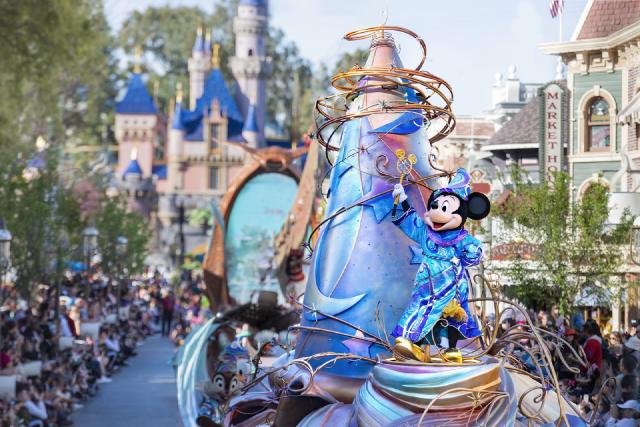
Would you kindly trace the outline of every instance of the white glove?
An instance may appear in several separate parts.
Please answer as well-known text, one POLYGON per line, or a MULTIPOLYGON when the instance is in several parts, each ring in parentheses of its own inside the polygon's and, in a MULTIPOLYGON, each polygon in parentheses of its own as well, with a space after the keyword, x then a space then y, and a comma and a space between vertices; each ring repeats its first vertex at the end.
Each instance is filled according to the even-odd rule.
POLYGON ((393 197, 399 196, 398 198, 398 202, 401 203, 405 201, 408 197, 406 194, 402 185, 398 183, 399 184, 395 184, 392 194, 393 197))

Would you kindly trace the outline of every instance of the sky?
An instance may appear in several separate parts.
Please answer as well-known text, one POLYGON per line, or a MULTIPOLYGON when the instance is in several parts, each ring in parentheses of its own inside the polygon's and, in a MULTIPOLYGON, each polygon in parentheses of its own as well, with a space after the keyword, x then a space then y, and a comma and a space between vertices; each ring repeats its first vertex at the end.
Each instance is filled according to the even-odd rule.
MULTIPOLYGON (((527 83, 544 83, 554 78, 557 58, 541 54, 539 43, 559 41, 559 18, 552 19, 549 10, 549 0, 323 0, 269 0, 271 24, 282 29, 289 40, 295 41, 304 57, 316 64, 325 63, 332 66, 342 53, 358 47, 367 48, 367 42, 349 42, 342 39, 344 34, 355 29, 383 24, 405 27, 419 34, 427 43, 428 51, 424 69, 447 80, 453 86, 454 96, 453 110, 456 115, 481 115, 491 107, 491 87, 498 72, 506 75, 509 65, 516 65, 518 78, 527 83)), ((132 11, 152 6, 198 6, 207 11, 213 11, 215 0, 105 0, 106 14, 113 29, 117 30, 132 11)), ((562 36, 565 41, 571 37, 588 0, 565 0, 562 24, 562 36)), ((417 43, 400 35, 397 39, 405 67, 416 65, 418 58, 417 43)))

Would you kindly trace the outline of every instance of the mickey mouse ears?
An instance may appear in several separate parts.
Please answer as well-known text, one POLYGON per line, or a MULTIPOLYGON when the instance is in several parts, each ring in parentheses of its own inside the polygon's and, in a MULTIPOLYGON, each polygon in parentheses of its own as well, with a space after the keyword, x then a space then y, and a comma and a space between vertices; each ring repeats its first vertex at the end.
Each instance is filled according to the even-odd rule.
POLYGON ((490 201, 484 194, 476 192, 471 192, 470 181, 470 177, 464 168, 459 168, 448 185, 448 186, 435 190, 433 197, 437 197, 442 194, 455 194, 463 200, 467 202, 468 217, 475 220, 479 220, 484 218, 490 213, 490 201))

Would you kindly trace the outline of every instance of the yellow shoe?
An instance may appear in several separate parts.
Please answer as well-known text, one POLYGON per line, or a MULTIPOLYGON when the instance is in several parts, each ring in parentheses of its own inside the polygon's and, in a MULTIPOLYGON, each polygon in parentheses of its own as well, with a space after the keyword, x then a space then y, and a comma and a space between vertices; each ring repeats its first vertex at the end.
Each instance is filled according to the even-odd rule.
POLYGON ((425 344, 423 350, 423 359, 422 361, 426 363, 430 363, 431 361, 430 349, 430 345, 429 344, 425 344))
POLYGON ((393 354, 395 358, 401 361, 406 360, 411 360, 424 361, 424 351, 420 347, 413 343, 408 339, 403 337, 399 337, 395 339, 395 344, 393 348, 393 354))
POLYGON ((462 354, 460 350, 456 348, 449 348, 451 349, 447 349, 444 353, 444 359, 449 362, 460 363, 462 363, 463 359, 462 354))

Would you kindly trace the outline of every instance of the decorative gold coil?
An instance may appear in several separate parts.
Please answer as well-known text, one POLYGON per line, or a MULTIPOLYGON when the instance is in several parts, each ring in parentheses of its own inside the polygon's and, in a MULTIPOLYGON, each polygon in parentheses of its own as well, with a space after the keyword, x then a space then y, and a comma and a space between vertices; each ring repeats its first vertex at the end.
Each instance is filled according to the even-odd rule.
POLYGON ((428 140, 432 144, 444 138, 454 130, 456 121, 451 106, 453 99, 452 88, 445 80, 421 69, 426 60, 427 48, 426 43, 415 33, 405 28, 394 26, 376 26, 348 32, 343 38, 350 41, 371 39, 373 45, 384 43, 393 43, 393 37, 389 34, 394 31, 409 35, 418 42, 422 52, 422 57, 415 69, 399 67, 376 67, 366 68, 356 65, 346 72, 337 73, 331 80, 331 84, 339 93, 320 98, 316 102, 316 134, 318 141, 328 151, 339 151, 339 146, 330 142, 340 126, 350 120, 377 114, 400 113, 413 112, 431 126, 439 126, 428 140), (395 102, 382 102, 355 112, 348 112, 351 102, 364 91, 379 90, 397 90, 402 88, 414 91, 416 95, 415 101, 404 100, 395 102), (365 78, 375 78, 359 88, 359 83, 365 78))

